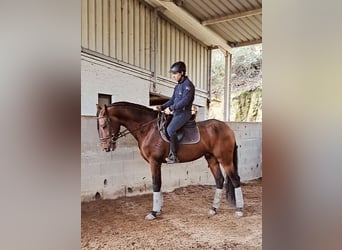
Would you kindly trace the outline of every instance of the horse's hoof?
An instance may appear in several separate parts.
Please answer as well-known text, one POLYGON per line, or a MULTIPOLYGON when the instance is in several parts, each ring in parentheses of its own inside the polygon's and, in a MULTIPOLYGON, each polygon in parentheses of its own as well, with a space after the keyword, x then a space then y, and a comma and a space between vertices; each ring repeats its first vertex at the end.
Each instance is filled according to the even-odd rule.
POLYGON ((243 212, 240 210, 236 211, 235 212, 235 216, 238 217, 242 217, 243 216, 243 212))
POLYGON ((217 211, 216 213, 216 209, 211 208, 209 211, 209 215, 210 217, 216 215, 217 211))
POLYGON ((152 212, 150 213, 147 215, 146 215, 145 219, 148 220, 153 220, 157 218, 156 215, 158 214, 156 212, 152 212))

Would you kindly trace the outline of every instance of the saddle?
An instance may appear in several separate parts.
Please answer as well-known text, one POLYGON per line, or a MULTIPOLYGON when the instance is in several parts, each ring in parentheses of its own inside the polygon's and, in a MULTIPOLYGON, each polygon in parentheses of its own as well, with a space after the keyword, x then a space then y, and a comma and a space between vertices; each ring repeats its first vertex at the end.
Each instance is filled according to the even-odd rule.
MULTIPOLYGON (((198 127, 195 121, 195 115, 192 115, 191 119, 180 129, 177 132, 177 138, 179 143, 182 144, 194 144, 199 142, 200 140, 200 135, 198 127)), ((170 139, 167 133, 166 129, 172 119, 173 115, 166 115, 165 113, 161 113, 161 114, 158 119, 158 126, 162 139, 167 142, 170 142, 170 139)))

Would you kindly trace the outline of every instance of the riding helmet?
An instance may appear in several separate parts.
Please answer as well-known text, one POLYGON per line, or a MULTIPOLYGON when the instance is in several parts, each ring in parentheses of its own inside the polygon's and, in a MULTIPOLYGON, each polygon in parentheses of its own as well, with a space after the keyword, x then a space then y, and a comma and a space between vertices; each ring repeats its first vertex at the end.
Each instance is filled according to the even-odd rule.
POLYGON ((179 73, 184 72, 185 75, 186 70, 186 66, 184 62, 180 61, 179 61, 175 63, 171 66, 170 71, 170 73, 179 73))

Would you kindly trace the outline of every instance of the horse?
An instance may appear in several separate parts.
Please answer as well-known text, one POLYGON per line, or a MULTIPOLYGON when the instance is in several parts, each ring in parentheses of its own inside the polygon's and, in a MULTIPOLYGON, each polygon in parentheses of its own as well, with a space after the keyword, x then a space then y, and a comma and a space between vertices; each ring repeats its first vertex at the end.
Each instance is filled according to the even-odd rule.
MULTIPOLYGON (((146 215, 145 220, 151 220, 155 219, 160 215, 163 202, 161 190, 161 164, 166 163, 165 159, 169 152, 169 143, 162 139, 158 125, 158 118, 161 112, 151 108, 137 104, 128 102, 116 102, 102 107, 97 104, 97 128, 100 142, 99 145, 105 152, 115 151, 117 140, 129 133, 137 140, 140 153, 144 160, 148 162, 152 174, 153 206, 151 211, 146 215), (121 125, 127 129, 120 132, 121 125)), ((225 178, 222 173, 220 166, 221 164, 226 176, 226 197, 229 206, 235 208, 235 212, 236 216, 242 216, 243 198, 240 183, 240 177, 238 173, 238 149, 233 130, 224 122, 214 119, 207 120, 196 122, 199 129, 200 137, 199 143, 191 144, 179 144, 178 157, 181 162, 186 162, 193 161, 204 156, 213 175, 215 180, 216 188, 213 202, 209 212, 209 216, 215 215, 220 204, 225 178)))

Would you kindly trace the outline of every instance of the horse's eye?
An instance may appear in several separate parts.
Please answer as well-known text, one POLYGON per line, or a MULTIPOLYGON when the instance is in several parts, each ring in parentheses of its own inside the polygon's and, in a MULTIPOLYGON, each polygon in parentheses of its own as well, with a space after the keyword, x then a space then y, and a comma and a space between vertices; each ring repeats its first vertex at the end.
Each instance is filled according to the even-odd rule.
POLYGON ((104 130, 107 126, 106 124, 102 124, 101 126, 104 130))

